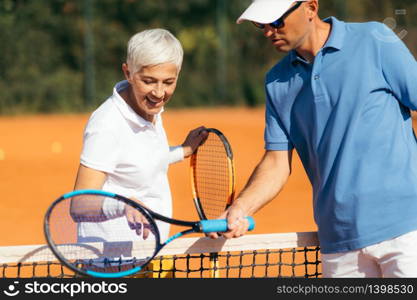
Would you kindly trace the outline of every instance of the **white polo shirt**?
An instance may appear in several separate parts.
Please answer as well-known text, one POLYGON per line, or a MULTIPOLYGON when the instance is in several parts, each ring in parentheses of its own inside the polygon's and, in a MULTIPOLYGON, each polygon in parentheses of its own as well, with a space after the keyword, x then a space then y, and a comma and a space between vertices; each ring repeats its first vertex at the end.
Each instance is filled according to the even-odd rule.
MULTIPOLYGON (((90 168, 104 172, 108 175, 102 189, 114 193, 120 194, 129 198, 133 197, 139 200, 152 210, 168 217, 172 217, 172 202, 167 173, 169 164, 184 159, 182 147, 169 147, 166 135, 162 122, 161 113, 156 116, 155 124, 140 117, 121 97, 120 93, 130 85, 127 81, 121 81, 114 88, 113 93, 91 116, 85 128, 81 160, 81 164, 90 168)), ((140 239, 137 234, 128 227, 125 217, 120 217, 99 223, 80 223, 78 230, 78 239, 83 242, 96 241, 123 241, 140 239), (126 226, 125 237, 121 234, 126 226)), ((169 236, 169 224, 157 222, 162 242, 169 236)))

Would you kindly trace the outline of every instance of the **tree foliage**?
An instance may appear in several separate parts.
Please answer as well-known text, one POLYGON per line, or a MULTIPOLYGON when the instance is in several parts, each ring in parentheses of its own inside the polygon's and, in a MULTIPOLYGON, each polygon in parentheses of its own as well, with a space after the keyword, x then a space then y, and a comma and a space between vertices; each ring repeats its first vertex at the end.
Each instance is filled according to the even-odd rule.
MULTIPOLYGON (((181 40, 185 51, 184 63, 177 90, 170 105, 176 107, 228 105, 242 105, 255 106, 264 103, 263 80, 265 73, 282 55, 276 52, 256 29, 247 22, 239 26, 234 23, 251 0, 46 0, 42 1, 26 0, 0 0, 0 115, 27 112, 73 112, 89 110, 97 106, 109 96, 115 83, 123 79, 121 65, 125 59, 126 44, 130 36, 144 29, 160 27, 168 29, 181 40), (88 16, 88 4, 92 9, 88 16), (92 94, 87 95, 88 86, 92 94)), ((389 21, 395 31, 405 33, 403 40, 413 52, 417 53, 417 4, 415 0, 321 0, 321 14, 323 18, 332 15, 344 20, 356 22, 373 21, 389 21)))

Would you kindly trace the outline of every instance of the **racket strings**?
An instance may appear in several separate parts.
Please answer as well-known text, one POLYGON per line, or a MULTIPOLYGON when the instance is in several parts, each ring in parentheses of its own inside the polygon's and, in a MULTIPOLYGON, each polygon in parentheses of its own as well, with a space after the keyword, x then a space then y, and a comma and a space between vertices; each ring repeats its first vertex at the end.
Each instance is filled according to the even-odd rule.
MULTIPOLYGON (((142 266, 144 263, 144 259, 140 259, 134 258, 127 259, 122 257, 114 258, 110 258, 104 257, 106 258, 102 258, 92 259, 86 260, 78 259, 73 262, 73 265, 79 269, 85 271, 83 272, 92 271, 104 273, 116 273, 142 266)), ((147 261, 150 257, 145 260, 147 261)))
POLYGON ((226 208, 229 200, 233 191, 233 177, 230 175, 233 174, 232 164, 223 142, 217 134, 211 132, 204 144, 199 147, 195 157, 194 166, 194 186, 196 194, 206 217, 210 219, 218 217, 226 208))
POLYGON ((106 273, 115 273, 144 265, 152 258, 156 250, 158 239, 155 235, 158 231, 149 216, 142 214, 135 208, 115 198, 104 197, 99 195, 83 195, 62 200, 53 209, 49 218, 49 238, 61 258, 74 268, 84 272, 91 271, 106 273), (129 220, 127 215, 128 207, 135 213, 129 220), (145 240, 144 230, 148 230, 148 235, 145 240))

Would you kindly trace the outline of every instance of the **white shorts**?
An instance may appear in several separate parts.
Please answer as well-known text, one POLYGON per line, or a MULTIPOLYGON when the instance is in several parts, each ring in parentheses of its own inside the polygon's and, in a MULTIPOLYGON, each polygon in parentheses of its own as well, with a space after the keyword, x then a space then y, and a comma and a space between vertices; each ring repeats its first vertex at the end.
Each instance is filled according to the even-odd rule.
POLYGON ((389 240, 360 249, 352 251, 332 254, 321 254, 323 277, 331 278, 348 277, 380 277, 391 278, 400 277, 417 278, 417 231, 413 231, 389 240))

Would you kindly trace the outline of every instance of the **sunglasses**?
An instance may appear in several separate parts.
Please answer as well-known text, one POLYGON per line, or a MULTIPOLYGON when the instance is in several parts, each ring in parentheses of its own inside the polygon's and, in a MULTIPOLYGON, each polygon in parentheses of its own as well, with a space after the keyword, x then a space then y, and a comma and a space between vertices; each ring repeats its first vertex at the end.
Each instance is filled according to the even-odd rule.
MULTIPOLYGON (((298 2, 282 15, 280 18, 273 22, 268 24, 270 26, 274 28, 281 28, 285 25, 284 22, 285 18, 286 18, 299 7, 304 2, 302 1, 298 1, 298 2)), ((252 21, 253 24, 257 27, 261 29, 263 29, 265 28, 265 24, 260 23, 252 21)))

